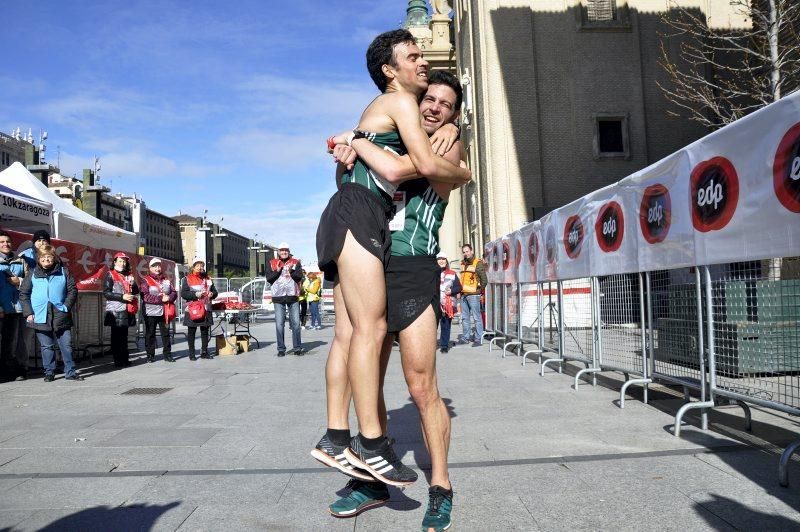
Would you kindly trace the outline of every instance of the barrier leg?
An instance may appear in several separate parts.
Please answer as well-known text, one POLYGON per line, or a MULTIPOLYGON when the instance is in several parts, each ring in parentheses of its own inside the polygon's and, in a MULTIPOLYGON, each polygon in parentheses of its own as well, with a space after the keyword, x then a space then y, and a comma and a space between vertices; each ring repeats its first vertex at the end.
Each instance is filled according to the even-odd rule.
POLYGON ((642 378, 640 379, 626 379, 626 382, 622 385, 620 393, 620 409, 624 409, 625 401, 625 396, 627 388, 632 385, 643 385, 644 389, 645 398, 644 403, 647 404, 647 385, 653 381, 648 378, 642 378))
POLYGON ((522 366, 525 366, 527 359, 528 355, 531 354, 538 354, 540 358, 539 363, 541 363, 541 356, 542 352, 541 349, 537 349, 533 350, 528 350, 524 352, 522 359, 522 366))
POLYGON ((551 358, 553 359, 548 359, 544 361, 541 365, 540 374, 540 376, 544 377, 544 371, 548 364, 548 363, 555 362, 559 362, 558 373, 562 373, 562 365, 564 361, 564 359, 560 358, 551 358))
POLYGON ((796 440, 789 445, 783 452, 779 462, 779 468, 778 473, 780 486, 784 487, 788 487, 789 483, 788 474, 788 465, 792 455, 800 448, 800 440, 796 440))
POLYGON ((519 341, 512 341, 505 344, 504 343, 502 358, 506 358, 506 352, 508 347, 514 345, 522 346, 521 345, 523 344, 519 341))
MULTIPOLYGON (((681 425, 684 414, 691 409, 699 409, 714 408, 714 401, 703 401, 701 402, 693 402, 685 404, 681 407, 676 415, 675 421, 674 434, 676 437, 680 436, 681 425)), ((706 430, 707 426, 701 422, 701 429, 706 430)))
POLYGON ((593 386, 597 385, 596 384, 596 373, 602 370, 599 368, 584 368, 576 373, 574 385, 576 392, 578 389, 579 380, 582 375, 586 373, 591 373, 593 378, 593 386))
POLYGON ((497 341, 501 341, 505 339, 503 336, 499 336, 499 335, 494 338, 491 339, 489 343, 489 351, 491 354, 492 348, 492 346, 496 344, 494 343, 497 341))

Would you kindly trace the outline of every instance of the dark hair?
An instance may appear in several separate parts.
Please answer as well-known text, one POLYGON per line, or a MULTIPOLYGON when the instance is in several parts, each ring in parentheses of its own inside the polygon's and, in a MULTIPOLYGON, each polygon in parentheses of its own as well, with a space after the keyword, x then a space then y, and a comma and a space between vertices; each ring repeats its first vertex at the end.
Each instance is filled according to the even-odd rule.
POLYGON ((367 66, 370 77, 382 93, 386 90, 388 83, 386 78, 381 67, 385 64, 395 67, 397 66, 395 55, 394 47, 399 44, 416 42, 413 36, 408 30, 403 29, 399 29, 382 33, 375 38, 369 46, 366 54, 367 66))
POLYGON ((11 235, 7 232, 4 230, 0 230, 0 237, 7 237, 10 239, 12 239, 11 235))
POLYGON ((463 97, 463 89, 457 78, 449 72, 440 70, 436 70, 429 73, 428 78, 429 86, 434 85, 445 85, 451 88, 454 92, 456 96, 455 106, 454 110, 457 112, 460 111, 463 97))
POLYGON ((472 252, 473 250, 473 248, 471 244, 467 243, 466 243, 462 245, 462 251, 464 247, 469 248, 472 252))

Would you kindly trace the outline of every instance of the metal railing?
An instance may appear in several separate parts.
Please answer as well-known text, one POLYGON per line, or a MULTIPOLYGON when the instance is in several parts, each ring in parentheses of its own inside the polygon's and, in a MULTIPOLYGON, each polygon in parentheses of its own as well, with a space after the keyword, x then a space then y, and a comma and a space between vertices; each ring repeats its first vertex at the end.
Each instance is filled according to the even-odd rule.
MULTIPOLYGON (((597 374, 608 371, 623 373, 625 379, 620 390, 619 408, 624 408, 626 393, 630 386, 643 386, 643 402, 648 403, 648 386, 654 382, 683 388, 684 403, 675 415, 674 435, 680 436, 684 417, 690 410, 699 410, 699 428, 708 429, 708 410, 733 403, 744 410, 745 430, 751 430, 750 404, 800 416, 800 258, 785 258, 554 281, 515 283, 492 283, 487 287, 486 332, 499 341, 503 341, 503 359, 513 346, 525 365, 531 355, 538 355, 541 376, 548 365, 557 365, 559 373, 567 360, 584 365, 573 378, 576 391, 581 377, 591 375, 594 386, 597 374)), ((800 447, 800 439, 786 447, 779 464, 779 482, 788 486, 788 461, 800 447)))

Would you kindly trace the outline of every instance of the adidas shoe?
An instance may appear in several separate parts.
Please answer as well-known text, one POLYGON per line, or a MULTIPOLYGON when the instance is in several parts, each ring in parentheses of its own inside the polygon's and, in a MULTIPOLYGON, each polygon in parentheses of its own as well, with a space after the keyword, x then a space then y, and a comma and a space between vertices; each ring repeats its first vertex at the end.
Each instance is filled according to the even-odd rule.
POLYGON ((353 467, 345 456, 344 451, 347 446, 338 446, 331 442, 326 433, 310 454, 317 460, 327 466, 335 468, 347 475, 365 481, 376 481, 369 473, 353 467))
POLYGON ((429 488, 429 499, 428 508, 423 519, 421 530, 425 532, 432 530, 439 532, 448 530, 452 524, 451 514, 453 493, 452 490, 446 490, 439 486, 433 486, 429 488))
POLYGON ((406 486, 416 481, 418 477, 416 472, 403 464, 396 456, 388 439, 381 445, 380 449, 374 451, 363 448, 359 434, 351 439, 350 447, 343 451, 350 464, 366 471, 385 484, 401 487, 406 486))
POLYGON ((390 497, 387 486, 379 482, 366 482, 356 479, 350 479, 345 489, 350 489, 350 493, 346 496, 336 501, 329 506, 329 511, 333 516, 343 518, 354 517, 366 510, 380 505, 388 501, 390 497))

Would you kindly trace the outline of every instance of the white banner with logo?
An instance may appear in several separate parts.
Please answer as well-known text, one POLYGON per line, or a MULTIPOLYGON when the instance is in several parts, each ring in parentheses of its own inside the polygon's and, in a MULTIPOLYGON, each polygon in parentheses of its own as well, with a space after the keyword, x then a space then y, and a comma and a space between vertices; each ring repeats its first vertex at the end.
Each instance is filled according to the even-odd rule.
POLYGON ((491 254, 490 279, 494 282, 529 282, 655 270, 775 258, 800 256, 800 91, 795 93, 710 135, 613 185, 597 191, 556 210, 511 234, 487 244, 491 254))

